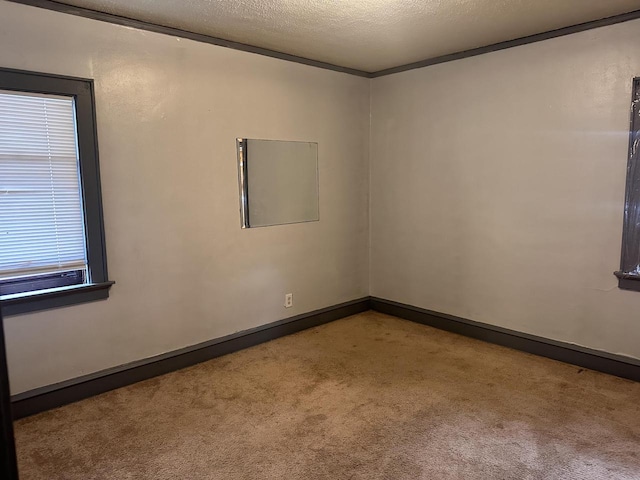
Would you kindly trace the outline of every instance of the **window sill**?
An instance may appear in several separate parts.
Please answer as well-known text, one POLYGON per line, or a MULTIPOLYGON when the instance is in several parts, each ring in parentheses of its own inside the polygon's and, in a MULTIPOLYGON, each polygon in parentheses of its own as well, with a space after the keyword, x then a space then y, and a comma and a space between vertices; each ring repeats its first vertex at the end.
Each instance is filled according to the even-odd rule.
POLYGON ((67 306, 105 299, 109 297, 109 289, 116 282, 110 281, 106 282, 76 285, 22 293, 12 294, 0 296, 0 303, 3 315, 8 316, 67 306))
POLYGON ((640 275, 621 272, 622 271, 613 272, 619 281, 619 288, 625 290, 640 291, 640 275))

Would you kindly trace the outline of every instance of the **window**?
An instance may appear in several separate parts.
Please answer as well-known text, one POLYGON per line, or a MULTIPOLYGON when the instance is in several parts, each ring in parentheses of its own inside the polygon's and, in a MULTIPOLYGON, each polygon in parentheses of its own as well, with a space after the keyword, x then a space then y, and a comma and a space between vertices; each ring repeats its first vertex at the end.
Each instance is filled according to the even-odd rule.
POLYGON ((633 84, 633 92, 631 114, 631 123, 629 149, 629 158, 627 170, 627 176, 622 248, 621 263, 621 270, 615 273, 619 280, 619 287, 623 289, 640 291, 640 78, 635 78, 633 84))
POLYGON ((92 81, 12 70, 0 69, 0 299, 4 314, 15 314, 106 298, 112 282, 108 282, 102 214, 92 81))

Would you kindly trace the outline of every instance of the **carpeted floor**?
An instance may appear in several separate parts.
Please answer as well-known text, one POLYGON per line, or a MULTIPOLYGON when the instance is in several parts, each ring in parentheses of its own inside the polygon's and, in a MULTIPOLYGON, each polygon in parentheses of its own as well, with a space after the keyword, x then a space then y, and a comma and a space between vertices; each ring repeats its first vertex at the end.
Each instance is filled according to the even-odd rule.
POLYGON ((472 479, 617 480, 640 479, 640 384, 466 338, 377 313, 367 312, 39 415, 19 421, 15 424, 21 479, 117 480, 362 479, 472 479))

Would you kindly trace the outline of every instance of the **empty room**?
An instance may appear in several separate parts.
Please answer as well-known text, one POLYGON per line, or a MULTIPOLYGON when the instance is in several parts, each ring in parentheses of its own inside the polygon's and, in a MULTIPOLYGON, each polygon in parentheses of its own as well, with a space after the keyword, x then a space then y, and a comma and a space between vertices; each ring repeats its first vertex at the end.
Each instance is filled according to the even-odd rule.
POLYGON ((1 478, 5 480, 334 479, 437 480, 508 479, 640 480, 640 0, 190 0, 0 0, 0 350, 1 478))

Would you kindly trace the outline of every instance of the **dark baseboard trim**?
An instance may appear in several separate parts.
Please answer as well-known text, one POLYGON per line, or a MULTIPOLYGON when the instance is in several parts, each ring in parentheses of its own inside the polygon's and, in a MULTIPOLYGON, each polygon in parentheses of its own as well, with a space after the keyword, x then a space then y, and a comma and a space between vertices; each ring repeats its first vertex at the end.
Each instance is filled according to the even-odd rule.
POLYGON ((7 0, 12 2, 36 7, 134 28, 183 38, 261 55, 330 70, 367 78, 375 78, 483 54, 541 41, 593 29, 633 20, 640 18, 640 9, 630 12, 519 38, 473 49, 448 54, 373 72, 368 72, 356 69, 332 64, 307 58, 232 41, 158 24, 143 21, 90 9, 70 5, 52 0, 7 0))
POLYGON ((458 334, 556 360, 635 381, 640 381, 640 360, 591 349, 486 324, 383 299, 372 297, 370 301, 372 310, 458 334))
POLYGON ((366 297, 293 317, 182 349, 63 382, 39 388, 12 396, 12 406, 13 418, 17 419, 55 408, 138 382, 171 372, 272 340, 281 337, 369 310, 369 298, 366 297))
POLYGON ((210 341, 139 361, 105 370, 67 381, 43 387, 12 396, 13 419, 19 419, 174 371, 294 333, 372 309, 372 310, 458 334, 620 377, 640 382, 640 360, 552 340, 417 307, 375 297, 366 297, 293 317, 210 341))

